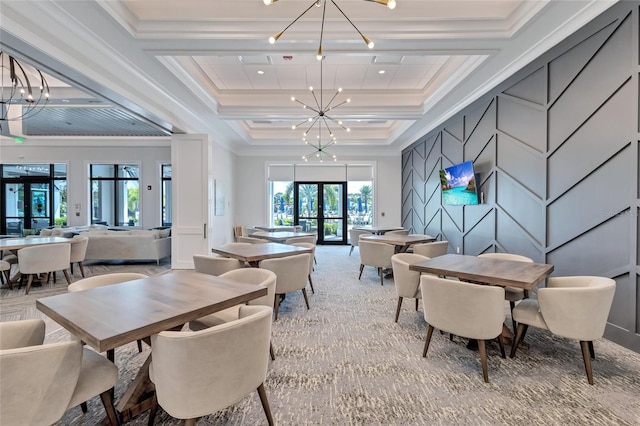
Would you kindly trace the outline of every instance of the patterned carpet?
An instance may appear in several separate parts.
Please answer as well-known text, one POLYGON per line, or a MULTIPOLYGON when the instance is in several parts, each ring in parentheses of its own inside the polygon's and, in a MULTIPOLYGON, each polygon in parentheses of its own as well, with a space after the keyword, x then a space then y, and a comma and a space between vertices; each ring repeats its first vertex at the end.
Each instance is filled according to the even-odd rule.
MULTIPOLYGON (((271 362, 265 386, 275 421, 281 425, 467 425, 523 424, 530 425, 640 425, 640 355, 605 340, 595 342, 596 358, 593 362, 595 386, 587 384, 578 342, 555 337, 548 333, 531 328, 526 337, 531 349, 519 352, 515 359, 500 359, 498 346, 490 343, 488 350, 490 383, 483 382, 478 353, 467 349, 465 340, 456 337, 452 343, 446 336, 435 333, 426 359, 421 357, 426 328, 421 309, 416 313, 412 301, 406 301, 397 324, 393 320, 397 299, 392 279, 387 279, 381 287, 374 268, 366 267, 361 281, 357 280, 359 260, 357 251, 348 257, 349 247, 318 246, 316 254, 318 264, 313 276, 316 293, 310 296, 311 309, 307 312, 301 294, 290 294, 282 304, 279 319, 273 325, 273 340, 277 359, 271 362)), ((258 396, 254 393, 225 410, 200 419, 200 425, 244 425, 267 424, 258 396)), ((65 291, 59 280, 53 290, 48 287, 36 288, 26 297, 18 291, 2 290, 0 313, 2 321, 36 316, 41 317, 34 307, 35 298, 65 291)), ((139 355, 134 343, 116 350, 116 362, 120 368, 121 383, 116 389, 116 399, 147 355, 148 348, 139 355)), ((105 415, 98 397, 89 402, 89 412, 83 415, 78 407, 68 411, 58 425, 94 425, 105 415)), ((88 267, 91 275, 125 270, 157 274, 167 269, 169 265, 141 264, 96 265, 88 267)), ((66 338, 66 332, 49 320, 47 342, 66 338)), ((156 425, 181 425, 159 409, 156 425)), ((128 424, 146 425, 147 413, 128 424)))

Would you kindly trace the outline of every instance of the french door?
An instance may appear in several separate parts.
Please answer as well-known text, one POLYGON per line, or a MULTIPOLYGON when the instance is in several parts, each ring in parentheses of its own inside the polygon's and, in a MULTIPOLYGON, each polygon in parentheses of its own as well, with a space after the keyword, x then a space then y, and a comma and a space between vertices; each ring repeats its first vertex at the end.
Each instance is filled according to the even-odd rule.
POLYGON ((46 179, 29 179, 21 178, 12 182, 8 179, 3 182, 2 191, 4 210, 1 215, 4 216, 2 233, 10 235, 23 235, 25 229, 31 229, 36 230, 50 226, 52 222, 51 214, 52 210, 51 205, 52 201, 51 186, 50 180, 46 179))
POLYGON ((329 244, 342 245, 347 244, 346 187, 346 182, 335 183, 313 182, 294 182, 294 217, 295 223, 301 225, 304 232, 317 232, 317 244, 329 244))

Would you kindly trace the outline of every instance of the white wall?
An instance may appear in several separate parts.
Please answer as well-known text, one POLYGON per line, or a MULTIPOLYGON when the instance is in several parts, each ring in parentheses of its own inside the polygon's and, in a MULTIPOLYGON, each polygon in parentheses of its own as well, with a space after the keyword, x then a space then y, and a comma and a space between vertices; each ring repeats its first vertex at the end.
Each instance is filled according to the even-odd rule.
POLYGON ((140 165, 140 181, 141 227, 146 228, 156 227, 162 224, 160 203, 161 197, 160 165, 171 163, 171 152, 168 138, 117 140, 81 140, 74 138, 74 143, 68 143, 63 140, 54 140, 32 143, 27 139, 24 144, 17 144, 5 139, 0 142, 0 163, 9 164, 29 163, 34 164, 67 163, 68 201, 69 214, 67 222, 69 226, 90 224, 89 199, 89 163, 132 163, 140 165), (80 216, 76 216, 74 208, 76 204, 81 204, 80 216), (146 189, 151 184, 151 190, 146 189))
MULTIPOLYGON (((268 217, 268 207, 266 165, 270 163, 294 163, 299 164, 299 160, 290 158, 276 159, 272 157, 244 157, 237 157, 235 175, 235 181, 236 203, 234 224, 246 226, 258 225, 267 223, 268 217)), ((364 163, 368 162, 375 165, 376 174, 374 184, 374 195, 375 199, 374 212, 374 224, 381 226, 400 226, 401 222, 401 155, 394 156, 341 158, 338 163, 347 163, 351 162, 364 163)))
POLYGON ((234 241, 233 231, 233 227, 236 223, 235 212, 237 209, 237 201, 243 197, 238 195, 237 186, 234 177, 235 164, 238 158, 227 149, 215 143, 215 135, 210 135, 212 141, 209 176, 210 182, 216 181, 217 191, 223 191, 225 202, 224 216, 216 216, 212 205, 210 213, 211 231, 208 239, 210 247, 217 246, 234 241))

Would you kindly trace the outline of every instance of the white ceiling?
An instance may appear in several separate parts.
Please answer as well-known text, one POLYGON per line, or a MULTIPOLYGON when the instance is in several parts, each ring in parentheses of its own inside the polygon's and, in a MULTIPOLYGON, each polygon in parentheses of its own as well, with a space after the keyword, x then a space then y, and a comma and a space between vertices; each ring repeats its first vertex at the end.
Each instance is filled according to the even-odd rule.
MULTIPOLYGON (((307 87, 322 88, 325 102, 341 87, 337 102, 349 98, 350 102, 330 112, 353 130, 336 132, 339 142, 335 154, 395 154, 611 5, 614 1, 506 0, 398 0, 395 10, 363 0, 334 0, 363 34, 375 41, 375 49, 368 49, 358 34, 330 1, 326 6, 323 46, 322 83, 320 79, 320 62, 316 60, 323 7, 313 7, 272 46, 266 39, 284 28, 311 4, 313 0, 281 0, 267 7, 261 0, 132 0, 38 1, 4 0, 0 3, 2 48, 40 64, 62 80, 147 122, 155 122, 174 131, 205 133, 240 155, 308 152, 301 140, 301 131, 290 128, 312 115, 291 99, 293 95, 309 105, 315 103, 307 87)), ((69 98, 69 87, 59 92, 69 98)), ((54 99, 60 98, 52 88, 54 99)))

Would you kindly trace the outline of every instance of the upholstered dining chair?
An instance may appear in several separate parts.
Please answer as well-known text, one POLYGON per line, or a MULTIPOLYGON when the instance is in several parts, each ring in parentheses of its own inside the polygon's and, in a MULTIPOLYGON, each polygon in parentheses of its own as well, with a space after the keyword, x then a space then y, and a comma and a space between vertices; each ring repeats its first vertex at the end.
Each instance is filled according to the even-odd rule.
POLYGON ((383 280, 384 268, 392 268, 391 258, 394 254, 395 249, 393 245, 384 243, 370 241, 360 240, 359 244, 360 258, 360 271, 358 279, 360 280, 365 266, 371 266, 377 268, 381 285, 383 285, 383 280))
POLYGON ((243 243, 260 244, 267 243, 269 242, 265 239, 248 236, 240 236, 236 238, 236 242, 243 243))
POLYGON ((185 420, 185 425, 195 425, 196 419, 228 407, 257 389, 269 426, 274 424, 264 386, 267 374, 269 345, 271 336, 271 324, 272 308, 264 306, 240 306, 238 319, 216 326, 197 331, 167 331, 151 336, 153 351, 153 358, 150 368, 150 377, 156 388, 154 402, 149 419, 149 425, 153 423, 158 404, 172 417, 185 420))
POLYGON ((302 291, 304 299, 307 309, 310 309, 306 288, 306 284, 308 279, 308 271, 310 259, 312 255, 308 253, 301 253, 301 254, 278 258, 261 260, 258 267, 269 270, 275 273, 277 277, 276 283, 275 310, 275 320, 278 319, 279 308, 281 295, 300 290, 302 291))
POLYGON ((364 230, 350 229, 349 232, 349 237, 351 246, 349 254, 349 257, 353 251, 354 247, 359 247, 359 240, 361 235, 372 235, 371 232, 364 230))
MULTIPOLYGON (((252 284, 267 287, 267 295, 250 301, 246 304, 273 307, 274 305, 277 278, 275 273, 266 269, 256 268, 243 268, 230 271, 223 274, 219 277, 228 279, 238 283, 240 285, 252 284)), ((241 305, 236 305, 232 307, 206 316, 190 322, 189 327, 193 332, 239 319, 239 310, 241 305)), ((270 347, 271 358, 275 360, 275 355, 272 344, 270 347)))
POLYGON ((72 244, 71 243, 70 254, 70 270, 72 275, 74 273, 73 268, 73 264, 77 263, 81 273, 81 275, 84 279, 85 275, 83 265, 86 255, 89 239, 88 237, 77 236, 73 239, 78 241, 72 244))
POLYGON ((428 325, 428 329, 422 357, 426 357, 434 328, 455 335, 472 339, 477 339, 483 374, 484 381, 489 383, 485 341, 498 338, 502 357, 506 357, 502 337, 502 327, 505 316, 503 307, 504 297, 504 291, 502 287, 476 284, 440 278, 432 275, 423 275, 420 279, 420 284, 424 310, 424 317, 428 325))
MULTIPOLYGON (((512 287, 505 287, 505 299, 509 302, 512 320, 512 328, 515 335, 516 329, 516 322, 513 316, 513 311, 515 307, 515 303, 529 296, 525 290, 512 287)), ((527 257, 520 255, 508 253, 485 253, 478 255, 478 257, 508 260, 530 263, 533 263, 533 260, 527 257)))
MULTIPOLYGON (((82 291, 99 287, 121 283, 134 280, 148 278, 148 276, 141 273, 124 272, 120 273, 112 273, 85 278, 77 281, 69 285, 67 289, 70 292, 82 291)), ((138 351, 142 352, 142 340, 137 340, 138 351)), ((112 362, 114 354, 111 350, 108 355, 112 362)), ((83 406, 83 411, 86 411, 86 407, 83 406)))
MULTIPOLYGON (((285 240, 285 244, 292 245, 296 245, 296 243, 306 243, 311 244, 315 247, 317 240, 316 236, 312 235, 308 236, 294 237, 285 240)), ((317 260, 315 254, 315 248, 312 261, 316 264, 317 264, 317 260)), ((313 285, 311 284, 312 292, 313 290, 313 285)))
POLYGON ((44 344, 45 321, 38 319, 0 323, 0 369, 2 376, 0 383, 0 420, 7 425, 49 425, 58 421, 67 410, 96 396, 100 395, 111 426, 119 424, 111 396, 110 389, 114 387, 118 377, 118 367, 92 350, 84 349, 79 341, 72 341, 44 344))
POLYGON ((244 267, 244 263, 240 260, 214 255, 199 255, 193 255, 194 267, 197 272, 218 276, 226 272, 244 267))
POLYGON ((65 276, 67 283, 71 284, 70 276, 67 270, 70 265, 70 243, 61 243, 59 244, 51 244, 26 247, 18 250, 18 260, 19 270, 22 275, 28 276, 25 294, 29 293, 34 277, 38 274, 45 273, 49 273, 62 270, 65 276))
POLYGON ((400 229, 398 230, 394 230, 388 231, 384 234, 393 235, 408 235, 409 231, 410 230, 404 229, 400 229))
POLYGON ((437 241, 426 243, 413 244, 412 249, 414 254, 418 254, 426 257, 431 258, 443 255, 447 253, 448 251, 449 242, 446 240, 442 241, 437 241))
POLYGON ((9 287, 10 288, 12 288, 10 277, 11 265, 8 261, 0 260, 0 283, 5 283, 5 280, 9 287))
POLYGON ((394 279, 398 300, 395 318, 395 322, 398 322, 401 306, 404 298, 414 298, 416 311, 418 310, 418 304, 421 297, 420 286, 420 272, 409 270, 409 264, 420 262, 428 259, 427 257, 411 253, 400 253, 395 254, 391 257, 394 279))
POLYGON ((315 292, 311 275, 314 269, 315 249, 316 245, 308 242, 294 242, 292 243, 287 243, 287 244, 300 247, 308 248, 312 250, 311 256, 310 257, 308 275, 308 279, 312 293, 315 294, 315 292))
POLYGON ((593 384, 593 379, 591 359, 595 357, 593 341, 603 336, 615 292, 616 282, 610 278, 594 276, 568 276, 564 277, 552 277, 547 280, 547 287, 539 289, 537 293, 538 299, 524 299, 513 309, 513 314, 518 326, 510 356, 514 357, 519 343, 522 339, 530 325, 536 327, 549 330, 555 335, 580 341, 585 369, 589 384, 593 384))

